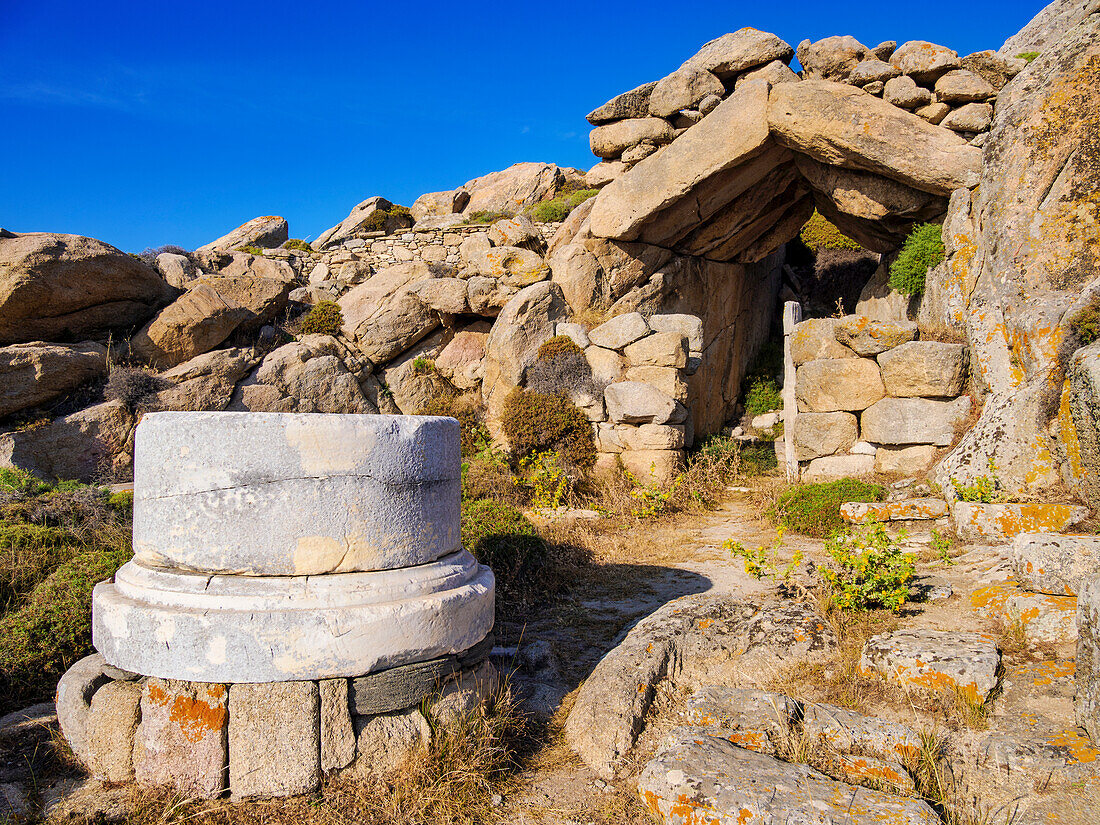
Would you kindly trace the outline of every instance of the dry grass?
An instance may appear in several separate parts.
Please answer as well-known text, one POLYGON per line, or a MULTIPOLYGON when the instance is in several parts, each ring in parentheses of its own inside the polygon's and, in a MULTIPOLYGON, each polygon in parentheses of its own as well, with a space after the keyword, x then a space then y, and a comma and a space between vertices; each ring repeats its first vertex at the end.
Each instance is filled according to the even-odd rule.
POLYGON ((1026 623, 1017 611, 1008 616, 996 619, 993 623, 993 634, 1005 660, 1016 663, 1052 661, 1059 657, 1058 646, 1052 643, 1036 641, 1030 638, 1026 623))

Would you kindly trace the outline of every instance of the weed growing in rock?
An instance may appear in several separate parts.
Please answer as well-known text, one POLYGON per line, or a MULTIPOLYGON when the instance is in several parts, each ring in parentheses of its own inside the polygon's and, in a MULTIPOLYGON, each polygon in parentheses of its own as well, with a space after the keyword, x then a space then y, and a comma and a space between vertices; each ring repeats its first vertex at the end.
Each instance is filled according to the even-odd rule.
POLYGON ((848 478, 828 482, 794 485, 779 495, 775 503, 767 512, 774 522, 795 532, 818 538, 828 538, 845 528, 845 523, 840 516, 840 505, 846 502, 879 502, 885 499, 887 491, 883 486, 848 478))
POLYGON ((900 541, 904 540, 904 533, 897 539, 891 537, 881 523, 873 522, 836 535, 826 543, 826 550, 834 562, 833 566, 819 566, 818 571, 830 589, 830 598, 837 607, 844 610, 864 610, 875 607, 882 607, 898 613, 908 597, 909 583, 915 571, 913 554, 901 551, 900 541))
POLYGON ((1095 295, 1087 305, 1076 313, 1070 322, 1070 328, 1084 347, 1100 339, 1100 295, 1095 295))
POLYGON ((782 409, 782 397, 777 383, 774 379, 758 376, 753 379, 745 398, 745 408, 747 413, 753 416, 761 415, 770 411, 782 409))
POLYGON ((975 477, 969 485, 952 477, 950 480, 956 499, 963 502, 986 503, 997 503, 1007 501, 1009 497, 1003 489, 999 478, 996 474, 994 462, 992 457, 989 462, 989 474, 975 477))
POLYGON ((596 450, 592 429, 584 413, 567 398, 554 394, 546 394, 517 388, 506 399, 501 412, 501 425, 516 462, 533 453, 555 451, 567 468, 586 471, 595 464, 596 450))
POLYGON ((513 214, 505 211, 493 211, 479 210, 469 214, 463 222, 463 225, 473 225, 492 224, 499 220, 510 218, 515 216, 513 214))
POLYGON ((283 243, 283 248, 307 252, 313 252, 311 244, 301 239, 292 238, 283 243))
POLYGON ((255 256, 264 256, 265 250, 253 244, 247 244, 240 247, 238 247, 236 251, 246 253, 255 256))
POLYGON ((125 367, 115 367, 111 369, 103 393, 104 401, 120 401, 132 414, 145 409, 154 402, 156 394, 169 386, 169 382, 158 376, 153 370, 125 367))
POLYGON ((438 372, 434 360, 421 356, 417 356, 412 363, 412 369, 415 374, 424 375, 430 374, 438 372))
POLYGON ((532 507, 542 509, 556 509, 564 505, 571 492, 571 483, 568 475, 560 463, 558 454, 549 450, 527 456, 519 462, 520 477, 514 479, 515 484, 526 487, 530 491, 532 507))
POLYGON ((1030 51, 1026 52, 1023 52, 1016 55, 1017 58, 1025 60, 1028 63, 1032 62, 1039 56, 1040 52, 1036 51, 1030 51))
POLYGON ((722 548, 730 551, 733 556, 742 559, 747 573, 757 579, 769 578, 778 583, 789 583, 791 576, 803 559, 803 554, 801 550, 796 551, 789 562, 781 569, 778 554, 783 545, 784 528, 780 527, 770 547, 761 544, 754 550, 745 547, 743 543, 728 539, 722 544, 722 548))
POLYGON ((769 441, 754 443, 745 443, 740 449, 740 473, 746 476, 758 476, 765 475, 778 467, 778 460, 775 454, 774 443, 769 441))
POLYGON ((945 250, 942 238, 942 229, 940 225, 924 223, 914 227, 905 241, 897 258, 890 268, 889 283, 890 287, 906 295, 913 296, 923 294, 927 272, 944 260, 945 250))
POLYGON ((334 336, 338 335, 343 324, 343 316, 339 305, 332 301, 319 301, 302 319, 299 327, 301 335, 314 334, 320 334, 334 336))

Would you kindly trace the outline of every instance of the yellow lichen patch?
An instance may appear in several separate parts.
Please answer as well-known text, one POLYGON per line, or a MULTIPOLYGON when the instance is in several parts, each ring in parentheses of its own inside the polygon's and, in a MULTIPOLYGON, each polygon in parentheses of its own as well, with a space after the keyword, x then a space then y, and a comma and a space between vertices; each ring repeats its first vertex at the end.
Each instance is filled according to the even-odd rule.
POLYGON ((714 620, 708 619, 700 619, 698 622, 698 628, 701 630, 705 630, 709 628, 712 624, 714 620))
POLYGON ((1086 473, 1081 454, 1080 444, 1070 405, 1070 383, 1068 379, 1063 382, 1058 418, 1058 427, 1072 478, 1079 481, 1084 479, 1086 473))
POLYGON ((912 786, 912 781, 908 774, 880 760, 870 760, 864 757, 857 757, 849 756, 843 758, 842 767, 849 780, 860 780, 887 783, 896 787, 904 788, 912 786))
POLYGON ((1077 763, 1089 763, 1097 761, 1100 756, 1100 750, 1095 749, 1087 736, 1075 729, 1070 729, 1059 733, 1048 740, 1048 744, 1058 747, 1066 748, 1077 763))
POLYGON ((1072 678, 1075 673, 1075 661, 1070 660, 1066 661, 1049 661, 1023 667, 1017 673, 1032 679, 1034 686, 1045 686, 1050 685, 1057 679, 1065 679, 1072 678))
POLYGON ((765 732, 757 730, 739 730, 731 733, 725 737, 731 743, 743 748, 757 752, 766 753, 770 751, 770 740, 765 732))

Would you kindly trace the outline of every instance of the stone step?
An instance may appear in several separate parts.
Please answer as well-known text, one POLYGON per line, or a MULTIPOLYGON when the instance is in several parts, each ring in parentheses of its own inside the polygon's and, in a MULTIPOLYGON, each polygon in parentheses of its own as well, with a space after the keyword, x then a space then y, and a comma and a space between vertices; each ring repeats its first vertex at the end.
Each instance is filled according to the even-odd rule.
POLYGON ((932 520, 944 517, 948 514, 948 506, 946 500, 928 497, 889 502, 849 502, 841 505, 840 515, 847 522, 857 524, 876 522, 919 520, 932 520))
POLYGON ((1010 541, 1020 533, 1060 533, 1087 518, 1089 514, 1088 508, 1069 504, 1033 503, 983 503, 956 501, 951 505, 951 514, 954 520, 957 534, 962 541, 972 543, 1002 543, 1010 541))
POLYGON ((981 633, 939 630, 923 628, 898 631, 872 636, 864 646, 859 665, 860 671, 866 675, 877 673, 907 685, 938 692, 959 691, 974 701, 983 702, 997 684, 997 673, 1000 662, 1000 653, 992 637, 981 633))
POLYGON ((1056 644, 1072 642, 1079 638, 1076 620, 1077 600, 1075 596, 1056 596, 1026 591, 1015 580, 1007 580, 1002 583, 989 585, 972 592, 970 599, 971 606, 982 615, 1007 624, 1022 622, 1029 640, 1056 644))

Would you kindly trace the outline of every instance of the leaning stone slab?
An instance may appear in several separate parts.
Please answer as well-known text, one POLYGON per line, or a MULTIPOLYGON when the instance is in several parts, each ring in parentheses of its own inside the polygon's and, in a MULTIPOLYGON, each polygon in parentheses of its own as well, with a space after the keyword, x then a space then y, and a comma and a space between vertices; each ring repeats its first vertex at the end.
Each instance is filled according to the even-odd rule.
POLYGON ((960 691, 974 701, 983 702, 996 685, 1000 653, 992 638, 984 634, 927 629, 897 631, 871 637, 863 648, 859 668, 865 674, 878 673, 906 685, 939 692, 960 691))
POLYGON ((140 785, 167 785, 190 798, 214 798, 226 789, 228 706, 229 689, 224 685, 149 678, 145 683, 141 697, 141 722, 136 735, 134 747, 135 777, 140 785))
POLYGON ((320 721, 320 766, 322 771, 327 772, 344 768, 354 761, 356 754, 356 741, 350 709, 349 694, 349 679, 331 679, 319 681, 320 721))
POLYGON ((885 398, 865 409, 861 417, 861 438, 872 443, 888 445, 933 445, 943 447, 951 445, 956 437, 956 426, 965 421, 970 412, 972 401, 967 395, 951 401, 944 401, 922 398, 885 398))
POLYGON ((168 571, 130 562, 116 573, 114 581, 99 583, 93 592, 93 642, 110 663, 131 671, 165 678, 218 683, 267 682, 356 676, 385 668, 454 654, 472 647, 490 632, 494 617, 494 578, 489 568, 479 565, 465 550, 430 563, 402 569, 326 576, 226 576, 168 571))
POLYGON ((901 825, 932 825, 941 822, 931 807, 923 801, 850 785, 832 779, 805 765, 788 763, 738 747, 719 737, 701 736, 690 730, 672 733, 663 748, 638 777, 639 791, 648 810, 668 825, 694 825, 701 823, 732 825, 749 822, 804 823, 847 823, 851 825, 880 825, 885 822, 901 825))
POLYGON ((971 606, 979 613, 1007 625, 1016 622, 1021 623, 1029 640, 1058 644, 1076 641, 1078 634, 1077 623, 1077 599, 1073 596, 1057 596, 1028 592, 1020 588, 1016 582, 1010 581, 980 588, 971 594, 971 606))
POLYGON ((1054 535, 1047 533, 1019 533, 1013 541, 1012 554, 1015 579, 1025 588, 1042 594, 1076 596, 1087 581, 1100 575, 1100 536, 1090 535, 1054 535))
POLYGON ((956 532, 962 541, 974 543, 1007 543, 1020 533, 1059 533, 1079 523, 1088 517, 1089 511, 1087 507, 1064 504, 1030 503, 995 503, 991 504, 955 501, 951 506, 956 532))
POLYGON ((590 330, 588 335, 590 344, 610 350, 620 350, 649 333, 650 328, 645 319, 640 313, 635 312, 617 316, 590 330))
POLYGON ((234 798, 286 796, 310 792, 319 786, 321 776, 319 742, 320 723, 318 685, 313 682, 283 682, 272 684, 235 684, 230 687, 228 738, 230 792, 234 798))
POLYGON ((812 738, 823 741, 836 750, 842 752, 856 751, 877 756, 883 759, 906 761, 918 755, 921 747, 921 739, 918 733, 906 726, 875 717, 865 716, 856 712, 825 703, 806 703, 801 720, 802 730, 812 738))
POLYGON ((1076 723, 1085 728, 1094 745, 1100 745, 1100 576, 1085 583, 1078 596, 1078 639, 1076 653, 1075 692, 1074 703, 1076 723))
POLYGON ((874 521, 878 522, 912 520, 930 520, 948 516, 948 506, 946 500, 934 498, 916 498, 902 501, 874 503, 850 502, 841 505, 840 515, 847 523, 862 524, 874 521))
POLYGON ((289 576, 381 570, 431 562, 458 549, 460 465, 457 422, 448 418, 401 416, 154 412, 144 416, 135 433, 134 559, 141 564, 216 573, 289 576))
POLYGON ((84 764, 88 763, 89 757, 87 728, 92 699, 96 691, 111 680, 104 670, 108 667, 101 653, 95 653, 80 660, 68 669, 58 682, 56 694, 56 703, 58 720, 61 731, 77 758, 84 764))

